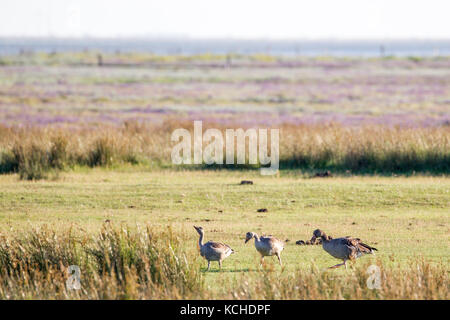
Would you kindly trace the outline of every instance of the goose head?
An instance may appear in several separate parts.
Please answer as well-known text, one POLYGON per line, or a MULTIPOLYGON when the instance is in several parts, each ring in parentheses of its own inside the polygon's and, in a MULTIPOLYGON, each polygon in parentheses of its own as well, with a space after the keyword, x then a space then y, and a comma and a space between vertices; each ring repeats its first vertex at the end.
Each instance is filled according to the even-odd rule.
POLYGON ((202 227, 200 226, 194 226, 195 230, 200 234, 198 235, 203 235, 204 233, 204 231, 202 227))
POLYGON ((316 229, 313 233, 313 235, 311 239, 311 243, 315 243, 316 239, 319 238, 323 239, 324 240, 328 240, 328 238, 326 234, 321 230, 320 229, 316 229))
POLYGON ((246 235, 245 243, 246 243, 250 240, 256 236, 257 235, 253 232, 247 232, 246 235))

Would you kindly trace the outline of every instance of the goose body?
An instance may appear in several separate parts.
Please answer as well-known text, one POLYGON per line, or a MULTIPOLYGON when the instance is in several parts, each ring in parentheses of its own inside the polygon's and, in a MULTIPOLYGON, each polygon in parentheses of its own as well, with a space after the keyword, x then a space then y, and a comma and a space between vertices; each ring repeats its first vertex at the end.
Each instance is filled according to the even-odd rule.
POLYGON ((220 269, 222 265, 222 261, 233 253, 235 252, 231 247, 223 243, 211 241, 209 241, 203 244, 204 232, 202 227, 198 227, 194 226, 194 227, 199 234, 200 235, 199 239, 200 255, 208 261, 208 271, 210 268, 210 261, 218 261, 220 269))
POLYGON ((250 239, 255 238, 255 247, 257 251, 261 254, 261 265, 265 256, 271 256, 275 255, 278 259, 281 266, 282 264, 281 257, 281 253, 284 248, 284 243, 280 240, 272 236, 259 236, 253 232, 247 232, 245 243, 247 243, 250 239))
POLYGON ((210 261, 219 261, 223 260, 233 253, 234 252, 232 248, 225 244, 217 242, 209 241, 207 243, 203 244, 200 248, 200 250, 201 256, 210 261))
POLYGON ((311 241, 312 243, 318 238, 322 238, 322 246, 324 250, 332 256, 338 259, 343 260, 343 263, 330 267, 335 268, 339 267, 343 265, 347 268, 346 263, 348 259, 353 261, 362 256, 366 254, 371 254, 378 250, 362 242, 359 238, 345 237, 337 238, 333 239, 325 234, 323 231, 318 229, 314 231, 311 241))

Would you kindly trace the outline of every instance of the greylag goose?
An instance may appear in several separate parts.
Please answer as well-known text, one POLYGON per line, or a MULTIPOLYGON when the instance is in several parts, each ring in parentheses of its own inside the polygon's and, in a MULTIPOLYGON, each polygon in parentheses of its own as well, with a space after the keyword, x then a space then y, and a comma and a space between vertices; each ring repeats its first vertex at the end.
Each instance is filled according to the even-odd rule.
POLYGON ((358 258, 365 254, 371 254, 378 250, 377 249, 361 242, 359 238, 346 237, 338 238, 333 239, 325 234, 322 230, 318 229, 313 232, 313 236, 311 239, 311 243, 314 243, 317 238, 322 238, 322 243, 323 249, 335 258, 343 260, 343 263, 330 267, 331 268, 336 268, 345 265, 347 270, 347 260, 351 260, 353 261, 358 258))
POLYGON ((247 232, 246 237, 245 243, 246 243, 253 238, 255 239, 255 247, 261 255, 261 265, 265 256, 271 256, 276 255, 279 261, 280 265, 282 265, 281 257, 281 253, 284 248, 284 243, 280 240, 272 236, 259 236, 253 232, 247 232))
POLYGON ((219 266, 220 270, 222 266, 222 261, 233 253, 235 252, 232 248, 225 244, 217 242, 209 241, 203 244, 204 232, 202 227, 193 226, 200 235, 199 241, 200 251, 201 256, 208 261, 208 266, 207 270, 209 271, 210 267, 210 261, 218 261, 219 266))

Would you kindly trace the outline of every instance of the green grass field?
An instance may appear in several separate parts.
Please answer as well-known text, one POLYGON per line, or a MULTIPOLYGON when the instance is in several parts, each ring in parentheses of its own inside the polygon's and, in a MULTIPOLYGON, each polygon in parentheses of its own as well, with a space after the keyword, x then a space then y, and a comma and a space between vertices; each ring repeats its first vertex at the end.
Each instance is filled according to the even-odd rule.
POLYGON ((449 57, 334 58, 330 57, 280 57, 265 55, 157 55, 136 53, 103 53, 100 64, 98 51, 78 53, 25 53, 0 58, 0 299, 424 299, 449 299, 450 243, 450 110, 449 57), (193 120, 203 120, 203 130, 214 128, 224 133, 226 129, 280 128, 280 175, 263 177, 253 166, 215 170, 207 165, 178 167, 170 161, 174 143, 170 138, 175 129, 185 128, 193 134, 193 120), (349 269, 326 270, 339 262, 318 246, 296 246, 296 240, 309 240, 317 227, 333 237, 354 236, 379 249, 376 256, 365 256, 349 269), (193 225, 204 227, 206 239, 227 243, 237 252, 225 260, 221 272, 213 261, 211 272, 206 272, 207 263, 198 254, 198 236, 193 225), (282 269, 275 258, 266 258, 265 268, 259 268, 259 256, 252 242, 244 244, 245 234, 250 231, 289 240, 282 254, 282 269), (373 264, 381 267, 382 289, 370 290, 366 284, 368 267, 373 264), (70 264, 81 268, 81 291, 71 291, 66 285, 70 264), (328 170, 334 175, 328 178, 311 178, 314 174, 328 170), (254 185, 240 185, 240 180, 252 180, 254 185))
MULTIPOLYGON (((206 240, 226 242, 237 252, 224 261, 222 272, 218 272, 217 264, 213 262, 211 272, 202 272, 207 287, 214 291, 226 290, 245 274, 259 277, 259 256, 251 242, 244 245, 245 233, 251 231, 261 234, 272 234, 288 242, 282 255, 285 274, 293 274, 299 270, 308 271, 313 265, 320 270, 339 262, 324 252, 320 246, 297 246, 294 241, 311 239, 313 229, 320 228, 333 237, 348 235, 358 237, 379 250, 376 256, 367 256, 358 260, 357 264, 365 264, 377 260, 385 266, 396 265, 406 267, 413 259, 424 258, 429 262, 443 265, 449 270, 449 234, 450 182, 449 177, 360 177, 308 178, 296 172, 281 172, 280 177, 261 177, 257 171, 148 171, 125 166, 119 169, 82 169, 61 173, 59 179, 33 182, 19 181, 17 175, 0 175, 0 214, 2 234, 20 234, 42 225, 48 225, 54 230, 64 230, 70 227, 77 233, 97 234, 107 219, 115 226, 126 225, 132 227, 149 224, 158 229, 170 227, 182 241, 183 250, 191 257, 198 256, 197 246, 198 236, 192 225, 201 225, 206 231, 206 240), (252 179, 255 185, 238 185, 242 179, 252 179), (259 208, 268 208, 268 213, 256 213, 259 208), (226 285, 217 288, 218 281, 226 285)), ((269 257, 266 264, 277 272, 282 272, 275 259, 269 257)), ((331 271, 339 274, 350 272, 343 269, 331 271)), ((206 261, 203 261, 202 271, 206 270, 206 261)))

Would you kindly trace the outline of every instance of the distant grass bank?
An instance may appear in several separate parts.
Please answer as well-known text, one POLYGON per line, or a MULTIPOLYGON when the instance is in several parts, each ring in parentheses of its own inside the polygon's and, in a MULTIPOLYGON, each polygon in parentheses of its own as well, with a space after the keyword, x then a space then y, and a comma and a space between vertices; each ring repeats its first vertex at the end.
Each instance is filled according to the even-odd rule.
MULTIPOLYGON (((443 175, 450 174, 450 127, 446 126, 429 128, 396 128, 381 126, 370 126, 354 128, 337 125, 286 125, 280 126, 280 169, 298 169, 310 172, 328 170, 338 173, 353 174, 410 174, 419 173, 443 175)), ((76 166, 97 167, 107 167, 128 164, 149 166, 155 168, 171 168, 171 150, 176 143, 171 143, 171 133, 177 128, 186 128, 192 132, 192 122, 182 121, 167 121, 161 125, 153 125, 135 122, 128 122, 119 127, 103 126, 97 129, 84 129, 40 127, 23 128, 19 127, 0 127, 0 173, 19 173, 21 179, 36 180, 47 178, 54 173, 76 166)), ((255 168, 259 166, 239 166, 201 165, 192 169, 223 169, 255 168)), ((209 127, 215 127, 225 131, 225 126, 212 124, 205 124, 204 131, 209 127)))

